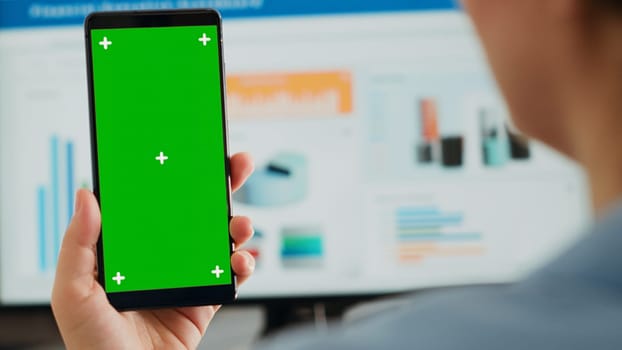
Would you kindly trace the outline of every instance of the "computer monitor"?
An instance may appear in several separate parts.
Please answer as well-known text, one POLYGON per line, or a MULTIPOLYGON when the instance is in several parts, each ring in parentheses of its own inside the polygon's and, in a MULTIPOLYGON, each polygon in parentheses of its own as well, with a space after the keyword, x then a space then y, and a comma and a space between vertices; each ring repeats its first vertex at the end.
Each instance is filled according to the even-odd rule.
POLYGON ((0 304, 27 305, 48 303, 61 238, 71 215, 75 189, 91 186, 86 78, 82 22, 90 11, 215 6, 223 12, 231 151, 250 151, 256 160, 256 172, 233 198, 234 213, 252 217, 256 235, 246 246, 257 256, 257 272, 241 290, 241 299, 292 298, 373 295, 440 286, 511 281, 527 273, 574 240, 590 216, 583 175, 574 164, 544 146, 523 136, 512 125, 467 16, 450 0, 322 1, 314 0, 93 0, 71 1, 0 0, 0 304))

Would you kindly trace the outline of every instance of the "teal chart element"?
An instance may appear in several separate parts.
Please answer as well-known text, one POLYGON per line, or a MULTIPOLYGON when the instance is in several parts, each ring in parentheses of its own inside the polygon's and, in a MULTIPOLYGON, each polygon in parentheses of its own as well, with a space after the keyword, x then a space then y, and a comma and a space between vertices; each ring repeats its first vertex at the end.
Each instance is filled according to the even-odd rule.
POLYGON ((280 153, 269 161, 267 165, 257 171, 251 176, 243 187, 234 195, 234 199, 241 203, 256 206, 278 206, 301 202, 307 197, 308 189, 308 164, 305 156, 294 153, 280 153))
POLYGON ((305 268, 309 267, 313 268, 322 267, 324 252, 324 247, 322 230, 317 226, 298 226, 284 227, 281 231, 281 256, 283 267, 305 268))

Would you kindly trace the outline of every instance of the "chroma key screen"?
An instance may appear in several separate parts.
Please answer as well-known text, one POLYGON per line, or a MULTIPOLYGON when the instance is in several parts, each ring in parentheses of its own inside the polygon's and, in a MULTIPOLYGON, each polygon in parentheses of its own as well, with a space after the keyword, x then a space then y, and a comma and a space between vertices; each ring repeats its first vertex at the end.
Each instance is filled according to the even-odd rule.
POLYGON ((106 292, 118 292, 230 284, 232 279, 229 250, 228 209, 226 186, 225 151, 217 26, 166 27, 92 30, 93 83, 102 222, 105 286, 106 292))

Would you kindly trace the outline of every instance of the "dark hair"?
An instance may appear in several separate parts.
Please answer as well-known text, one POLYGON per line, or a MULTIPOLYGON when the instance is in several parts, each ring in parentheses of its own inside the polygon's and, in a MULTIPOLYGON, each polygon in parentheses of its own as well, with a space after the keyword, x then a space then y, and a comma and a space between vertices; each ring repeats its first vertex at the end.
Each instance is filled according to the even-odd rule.
POLYGON ((622 11, 622 0, 591 0, 596 6, 606 10, 609 10, 622 11))

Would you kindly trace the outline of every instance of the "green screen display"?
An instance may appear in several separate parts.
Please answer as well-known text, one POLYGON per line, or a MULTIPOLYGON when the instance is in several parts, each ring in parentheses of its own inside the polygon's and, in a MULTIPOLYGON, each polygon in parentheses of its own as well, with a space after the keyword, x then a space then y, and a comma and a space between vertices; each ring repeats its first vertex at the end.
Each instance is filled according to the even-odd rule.
POLYGON ((181 26, 177 27, 102 29, 91 30, 94 99, 103 241, 103 254, 106 292, 118 292, 230 284, 231 280, 224 136, 223 129, 219 46, 216 26, 181 26))

